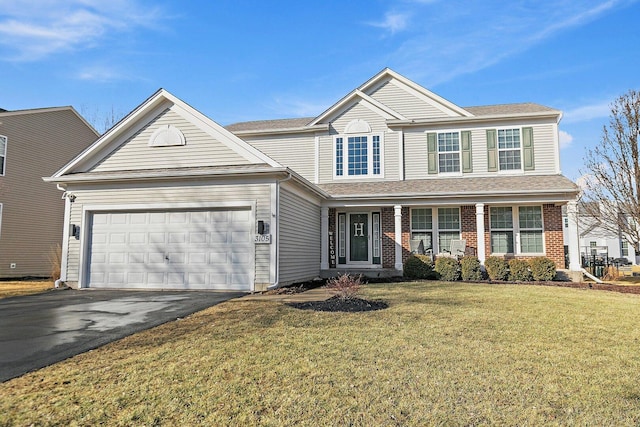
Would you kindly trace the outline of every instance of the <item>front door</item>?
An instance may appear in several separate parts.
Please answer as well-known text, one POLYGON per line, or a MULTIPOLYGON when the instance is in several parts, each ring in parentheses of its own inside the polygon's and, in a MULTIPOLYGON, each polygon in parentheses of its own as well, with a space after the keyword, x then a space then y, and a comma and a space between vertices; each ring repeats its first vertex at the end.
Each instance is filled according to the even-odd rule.
POLYGON ((349 214, 350 238, 349 242, 350 246, 349 250, 350 257, 350 261, 355 262, 369 262, 369 237, 368 214, 364 213, 357 214, 349 214))

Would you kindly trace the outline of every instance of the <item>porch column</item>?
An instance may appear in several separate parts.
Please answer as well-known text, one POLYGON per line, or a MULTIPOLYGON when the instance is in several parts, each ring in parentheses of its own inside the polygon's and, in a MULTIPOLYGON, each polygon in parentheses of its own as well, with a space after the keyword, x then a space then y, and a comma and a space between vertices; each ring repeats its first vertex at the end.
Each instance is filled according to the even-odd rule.
POLYGON ((394 266, 396 270, 402 271, 403 267, 402 258, 402 206, 397 204, 394 208, 394 215, 395 223, 394 221, 395 235, 395 264, 394 266))
POLYGON ((328 244, 329 222, 329 209, 326 207, 322 207, 321 210, 321 270, 325 270, 329 269, 328 244))
POLYGON ((485 234, 484 219, 484 208, 486 206, 482 203, 478 203, 475 205, 476 209, 476 219, 477 241, 477 256, 481 264, 484 264, 486 257, 486 252, 484 234, 485 234))
POLYGON ((567 210, 568 226, 567 230, 569 259, 569 269, 572 271, 580 271, 581 267, 579 245, 578 216, 577 201, 570 201, 567 205, 567 210))

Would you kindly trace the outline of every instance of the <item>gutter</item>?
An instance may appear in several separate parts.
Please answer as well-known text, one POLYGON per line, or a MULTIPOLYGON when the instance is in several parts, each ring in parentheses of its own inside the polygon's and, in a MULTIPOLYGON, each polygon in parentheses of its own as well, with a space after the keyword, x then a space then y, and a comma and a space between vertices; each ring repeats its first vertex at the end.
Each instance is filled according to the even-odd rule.
POLYGON ((273 284, 267 287, 268 290, 274 289, 280 286, 279 282, 280 270, 280 259, 279 257, 280 247, 280 187, 281 183, 291 180, 293 178, 293 174, 289 172, 287 177, 283 179, 276 181, 276 220, 277 224, 276 233, 276 245, 274 250, 276 251, 276 273, 275 280, 273 284))
POLYGON ((506 115, 497 114, 491 115, 467 117, 453 117, 430 119, 397 120, 395 119, 387 120, 386 122, 389 127, 396 126, 414 126, 437 125, 462 122, 467 123, 475 123, 492 122, 498 120, 519 120, 523 118, 555 118, 558 122, 562 116, 561 111, 545 111, 547 112, 527 113, 517 113, 506 115))

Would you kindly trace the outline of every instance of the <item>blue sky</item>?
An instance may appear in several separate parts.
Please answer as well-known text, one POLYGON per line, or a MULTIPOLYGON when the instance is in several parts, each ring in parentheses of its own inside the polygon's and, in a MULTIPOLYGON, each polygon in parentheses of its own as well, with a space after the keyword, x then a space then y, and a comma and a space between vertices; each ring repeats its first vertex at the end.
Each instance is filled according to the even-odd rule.
POLYGON ((640 2, 632 0, 588 1, 567 0, 513 1, 398 0, 382 1, 265 1, 59 0, 0 0, 0 107, 11 110, 71 105, 99 126, 106 116, 123 116, 162 86, 222 125, 239 121, 316 115, 387 66, 461 107, 518 102, 534 102, 563 110, 561 163, 564 174, 575 181, 580 175, 585 149, 598 143, 613 100, 631 89, 640 89, 640 2))

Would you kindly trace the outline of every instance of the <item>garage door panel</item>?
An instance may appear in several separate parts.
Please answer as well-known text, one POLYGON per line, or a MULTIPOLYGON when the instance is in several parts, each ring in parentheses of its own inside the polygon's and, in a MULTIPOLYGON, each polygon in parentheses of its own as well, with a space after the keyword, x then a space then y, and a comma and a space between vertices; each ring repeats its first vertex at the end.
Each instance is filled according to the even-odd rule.
POLYGON ((94 213, 92 223, 88 278, 90 287, 121 288, 221 289, 253 290, 254 250, 251 233, 253 226, 251 210, 214 211, 120 212, 94 213))

